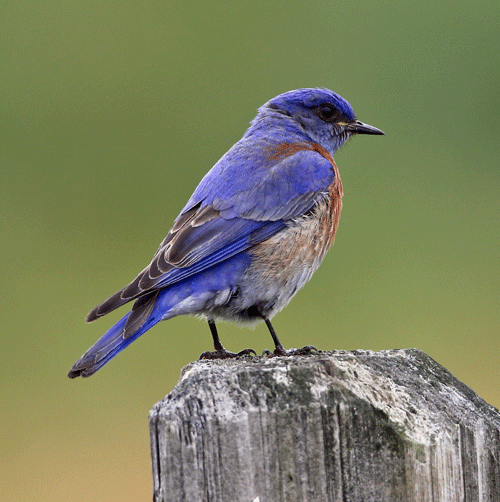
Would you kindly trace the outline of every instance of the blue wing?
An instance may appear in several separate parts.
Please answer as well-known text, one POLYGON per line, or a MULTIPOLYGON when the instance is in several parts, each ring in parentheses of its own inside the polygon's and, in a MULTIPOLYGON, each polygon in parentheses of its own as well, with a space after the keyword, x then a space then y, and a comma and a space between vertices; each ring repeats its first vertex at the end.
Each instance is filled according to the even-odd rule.
POLYGON ((309 149, 296 151, 292 155, 279 157, 273 153, 272 146, 266 145, 248 152, 244 141, 240 141, 222 158, 202 180, 159 248, 150 265, 143 270, 132 283, 92 310, 86 318, 89 322, 136 298, 143 297, 141 304, 148 304, 146 296, 153 298, 154 292, 161 288, 167 287, 217 264, 269 238, 284 228, 288 221, 310 211, 334 179, 333 167, 327 159, 318 153, 309 149))
POLYGON ((201 201, 204 206, 211 205, 220 212, 220 216, 226 219, 241 217, 256 220, 264 220, 291 219, 311 209, 317 199, 318 193, 324 192, 334 179, 334 168, 325 157, 310 149, 298 150, 292 155, 276 159, 276 146, 264 145, 258 149, 258 155, 247 155, 244 141, 235 145, 209 172, 202 180, 185 207, 182 213, 201 201))

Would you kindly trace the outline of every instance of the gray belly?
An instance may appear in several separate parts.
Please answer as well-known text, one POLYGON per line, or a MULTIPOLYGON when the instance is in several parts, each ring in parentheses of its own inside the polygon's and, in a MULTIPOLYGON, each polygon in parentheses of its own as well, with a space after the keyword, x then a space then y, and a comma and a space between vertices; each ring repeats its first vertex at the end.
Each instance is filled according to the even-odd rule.
POLYGON ((253 323, 262 321, 262 316, 270 319, 288 304, 293 297, 310 279, 321 263, 332 242, 336 227, 332 229, 329 198, 325 198, 311 213, 290 222, 286 228, 267 240, 255 246, 250 252, 252 256, 252 264, 241 277, 237 288, 225 302, 211 305, 204 314, 215 319, 219 319, 240 322, 253 323))

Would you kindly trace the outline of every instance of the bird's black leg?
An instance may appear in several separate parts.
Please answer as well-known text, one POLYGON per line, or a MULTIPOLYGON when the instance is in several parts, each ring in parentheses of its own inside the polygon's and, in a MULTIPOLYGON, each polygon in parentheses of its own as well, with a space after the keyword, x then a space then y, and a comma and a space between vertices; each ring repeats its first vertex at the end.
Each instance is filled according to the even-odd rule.
POLYGON ((215 323, 212 319, 209 319, 208 322, 211 333, 213 338, 214 346, 214 350, 217 352, 224 352, 225 350, 223 346, 220 341, 215 323))
POLYGON ((264 317, 264 320, 267 326, 272 337, 273 341, 275 345, 275 349, 273 353, 267 350, 264 351, 262 355, 266 355, 270 357, 275 356, 287 356, 302 355, 307 354, 314 350, 315 351, 319 350, 313 346, 305 346, 299 349, 292 349, 286 350, 283 346, 279 340, 273 327, 269 319, 264 317))
MULTIPOLYGON (((267 326, 272 337, 273 341, 275 345, 274 355, 279 356, 286 356, 287 352, 279 340, 273 327, 269 319, 265 318, 264 319, 264 320, 267 326)), ((266 355, 270 355, 271 353, 267 350, 265 351, 266 355)))
POLYGON ((209 326, 212 336, 214 344, 214 352, 205 352, 200 355, 200 359, 219 359, 234 358, 239 356, 248 355, 256 355, 256 352, 252 349, 245 349, 237 353, 230 352, 225 349, 220 341, 215 323, 212 319, 208 319, 209 326))

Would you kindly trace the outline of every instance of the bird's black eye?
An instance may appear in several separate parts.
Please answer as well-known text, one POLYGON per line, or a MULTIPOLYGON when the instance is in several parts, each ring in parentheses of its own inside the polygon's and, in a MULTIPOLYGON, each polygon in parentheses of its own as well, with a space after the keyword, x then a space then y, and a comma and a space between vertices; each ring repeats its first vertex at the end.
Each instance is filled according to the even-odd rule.
POLYGON ((337 109, 333 106, 328 104, 324 104, 326 105, 322 105, 317 108, 317 115, 323 120, 327 122, 332 122, 337 117, 338 113, 337 109))

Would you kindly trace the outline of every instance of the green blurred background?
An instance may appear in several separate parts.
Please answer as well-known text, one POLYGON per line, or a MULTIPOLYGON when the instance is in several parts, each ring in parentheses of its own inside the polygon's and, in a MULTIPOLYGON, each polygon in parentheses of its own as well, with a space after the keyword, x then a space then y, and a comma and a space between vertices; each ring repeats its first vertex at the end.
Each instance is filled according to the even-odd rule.
MULTIPOLYGON (((146 265, 201 177, 243 133, 259 105, 281 92, 300 87, 326 86, 349 100, 360 119, 386 131, 386 137, 355 137, 336 156, 345 189, 344 206, 336 244, 312 281, 274 321, 285 346, 315 345, 323 349, 384 349, 418 347, 437 360, 491 404, 500 406, 500 287, 499 162, 500 2, 330 2, 126 2, 22 1, 3 1, 0 10, 1 313, 3 333, 0 358, 1 400, 0 467, 2 501, 138 501, 152 498, 147 417, 149 409, 173 388, 182 367, 212 345, 207 325, 191 318, 180 318, 158 325, 91 379, 70 381, 65 375, 73 363, 125 310, 87 326, 82 319, 91 308, 129 282, 146 265)), ((230 350, 270 348, 271 340, 264 326, 251 330, 221 324, 221 339, 230 350)))

